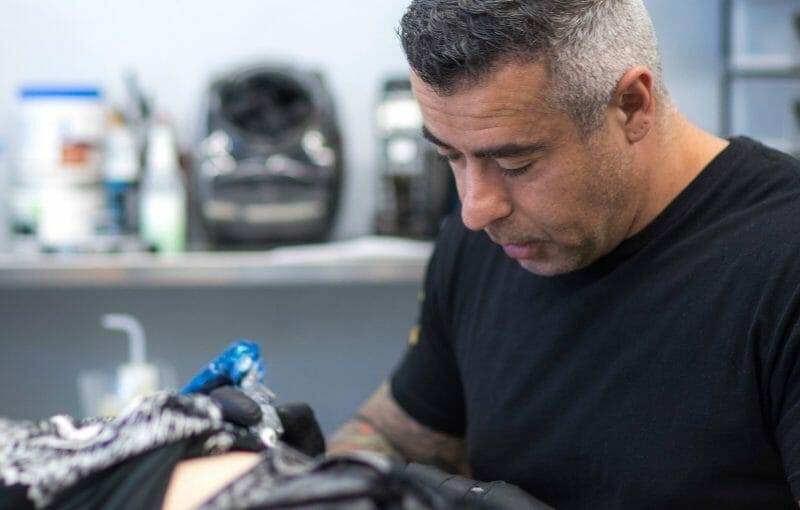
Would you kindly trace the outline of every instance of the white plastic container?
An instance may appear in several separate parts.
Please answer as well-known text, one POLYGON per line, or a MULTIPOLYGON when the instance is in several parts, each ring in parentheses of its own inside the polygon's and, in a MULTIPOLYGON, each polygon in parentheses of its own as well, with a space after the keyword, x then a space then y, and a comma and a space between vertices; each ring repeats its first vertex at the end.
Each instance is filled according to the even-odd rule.
POLYGON ((97 228, 102 220, 104 208, 104 197, 102 188, 96 184, 63 183, 55 179, 42 181, 37 188, 38 196, 41 201, 36 233, 39 244, 44 250, 63 251, 89 251, 96 238, 97 228))
POLYGON ((20 91, 19 113, 15 155, 16 179, 24 182, 52 177, 84 182, 95 182, 101 179, 101 151, 106 129, 106 113, 99 89, 90 87, 25 87, 20 91))
POLYGON ((146 245, 161 253, 172 253, 184 251, 186 245, 187 215, 187 200, 186 191, 180 171, 177 149, 174 133, 166 123, 156 122, 148 132, 148 144, 144 175, 142 179, 140 192, 139 223, 141 239, 146 245))
POLYGON ((102 179, 102 147, 106 129, 106 114, 100 90, 94 87, 72 87, 39 86, 22 88, 19 97, 18 119, 11 159, 10 200, 11 222, 18 233, 35 233, 42 248, 58 250, 81 250, 91 243, 103 214, 102 179))
POLYGON ((116 416, 123 408, 135 399, 161 389, 175 389, 177 382, 174 366, 166 363, 154 363, 148 360, 146 349, 147 343, 144 331, 141 324, 135 317, 125 314, 106 314, 101 319, 101 323, 106 329, 123 332, 127 335, 128 350, 129 354, 127 362, 118 365, 115 370, 103 369, 95 369, 83 371, 78 374, 78 390, 85 417, 105 416, 110 417, 116 416))

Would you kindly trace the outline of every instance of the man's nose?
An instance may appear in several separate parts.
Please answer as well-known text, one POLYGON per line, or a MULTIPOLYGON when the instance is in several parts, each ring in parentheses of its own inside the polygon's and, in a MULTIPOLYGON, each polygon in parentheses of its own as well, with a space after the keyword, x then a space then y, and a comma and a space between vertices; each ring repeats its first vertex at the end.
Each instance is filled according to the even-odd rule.
POLYGON ((484 169, 481 164, 465 168, 463 176, 461 199, 462 203, 461 214, 464 225, 471 230, 478 231, 483 229, 495 221, 510 215, 512 210, 507 187, 501 175, 497 174, 493 175, 491 170, 484 169))

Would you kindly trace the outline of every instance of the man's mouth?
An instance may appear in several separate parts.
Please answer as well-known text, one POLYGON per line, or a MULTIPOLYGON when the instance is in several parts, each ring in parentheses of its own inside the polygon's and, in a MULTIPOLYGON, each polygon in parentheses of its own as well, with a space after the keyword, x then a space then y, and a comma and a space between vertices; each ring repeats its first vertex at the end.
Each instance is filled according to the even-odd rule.
POLYGON ((534 258, 540 244, 541 243, 536 241, 520 244, 503 244, 501 245, 507 256, 514 259, 529 259, 534 258))

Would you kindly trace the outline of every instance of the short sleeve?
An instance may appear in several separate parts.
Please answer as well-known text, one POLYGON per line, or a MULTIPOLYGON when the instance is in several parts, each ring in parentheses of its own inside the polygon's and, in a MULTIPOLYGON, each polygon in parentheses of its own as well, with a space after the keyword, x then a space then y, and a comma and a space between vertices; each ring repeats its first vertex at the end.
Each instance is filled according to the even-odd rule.
POLYGON ((457 233, 453 231, 461 225, 456 218, 451 217, 444 226, 428 264, 423 289, 420 293, 420 312, 417 324, 412 328, 407 349, 403 358, 391 377, 390 384, 392 395, 401 407, 413 418, 429 428, 455 436, 462 436, 465 431, 464 402, 462 384, 453 347, 450 324, 452 304, 449 297, 454 270, 455 252, 458 248, 457 233))

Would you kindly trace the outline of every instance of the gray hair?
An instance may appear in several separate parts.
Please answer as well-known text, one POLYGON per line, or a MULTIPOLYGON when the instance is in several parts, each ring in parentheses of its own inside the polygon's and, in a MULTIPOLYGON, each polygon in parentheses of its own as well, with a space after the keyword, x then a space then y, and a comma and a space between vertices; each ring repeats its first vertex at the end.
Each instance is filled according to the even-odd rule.
POLYGON ((663 83, 660 58, 653 26, 642 0, 413 0, 402 20, 398 32, 410 66, 419 77, 439 94, 448 95, 484 80, 499 66, 510 61, 531 62, 542 60, 550 75, 548 94, 551 106, 569 115, 585 136, 604 126, 606 108, 612 99, 613 92, 625 72, 635 66, 645 66, 653 73, 656 96, 666 99, 667 93, 663 83))

